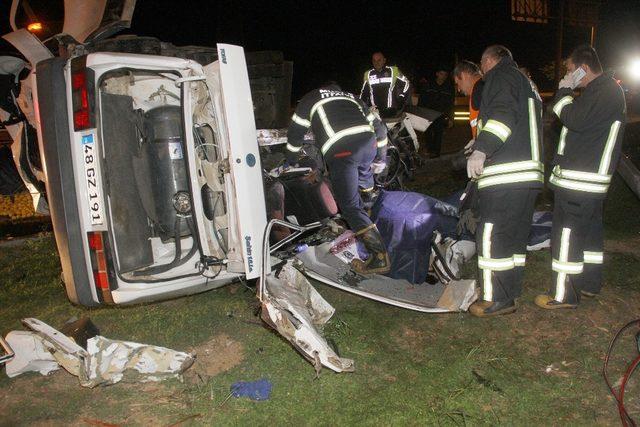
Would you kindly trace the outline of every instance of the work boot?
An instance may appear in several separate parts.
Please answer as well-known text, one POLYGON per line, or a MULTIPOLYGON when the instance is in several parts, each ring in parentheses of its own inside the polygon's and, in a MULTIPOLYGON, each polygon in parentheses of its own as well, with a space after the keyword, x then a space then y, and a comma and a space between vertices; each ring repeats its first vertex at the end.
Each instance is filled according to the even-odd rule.
POLYGON ((389 272, 391 268, 390 260, 381 236, 376 228, 375 223, 361 230, 356 233, 356 238, 362 242, 369 253, 369 257, 364 261, 355 258, 351 263, 351 267, 355 272, 363 275, 370 274, 384 274, 389 272))
POLYGON ((578 303, 560 302, 555 300, 550 296, 546 294, 542 294, 535 297, 534 302, 540 308, 553 310, 554 309, 574 309, 578 307, 578 303))
POLYGON ((516 311, 515 300, 509 300, 504 302, 486 301, 477 301, 469 307, 469 312, 473 315, 477 317, 491 317, 495 316, 508 314, 512 313, 516 311))
POLYGON ((376 187, 372 187, 371 189, 359 189, 360 195, 363 202, 363 206, 369 215, 371 215, 371 210, 378 198, 380 194, 380 189, 376 187))

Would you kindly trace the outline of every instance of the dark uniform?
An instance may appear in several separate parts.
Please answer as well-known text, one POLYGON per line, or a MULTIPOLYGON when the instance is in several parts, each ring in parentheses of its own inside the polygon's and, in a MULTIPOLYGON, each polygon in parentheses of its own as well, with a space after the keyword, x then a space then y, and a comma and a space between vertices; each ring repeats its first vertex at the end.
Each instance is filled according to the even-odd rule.
POLYGON ((505 57, 485 75, 478 122, 478 135, 473 148, 486 154, 483 172, 478 179, 480 222, 477 231, 478 263, 481 274, 481 281, 484 301, 507 302, 520 296, 525 261, 527 241, 537 194, 543 183, 542 144, 542 104, 540 96, 527 78, 521 73, 513 60, 505 57))
POLYGON ((448 77, 441 85, 435 79, 427 81, 419 96, 418 105, 427 108, 443 113, 427 128, 427 149, 432 156, 440 156, 443 135, 447 122, 451 117, 454 108, 455 94, 454 86, 451 82, 448 77))
POLYGON ((292 164, 302 147, 305 133, 311 128, 315 138, 315 143, 320 149, 329 170, 333 193, 343 216, 353 231, 357 232, 371 225, 371 220, 365 212, 359 190, 371 190, 374 185, 373 176, 369 166, 376 158, 384 161, 387 141, 385 127, 375 115, 367 112, 367 107, 352 94, 341 90, 338 86, 330 86, 308 92, 301 100, 294 113, 288 131, 287 158, 292 164))
POLYGON ((369 106, 377 107, 383 117, 387 117, 394 116, 398 110, 403 108, 411 95, 409 81, 396 66, 385 66, 379 72, 374 68, 369 70, 364 73, 364 80, 359 97, 369 106))
POLYGON ((603 232, 602 219, 603 201, 620 157, 626 113, 625 99, 622 89, 612 78, 602 74, 587 85, 581 95, 575 99, 571 89, 563 88, 558 91, 553 110, 563 124, 550 180, 555 196, 552 237, 552 258, 553 282, 550 296, 557 302, 575 304, 579 303, 581 291, 596 295, 601 289, 603 256, 603 232))

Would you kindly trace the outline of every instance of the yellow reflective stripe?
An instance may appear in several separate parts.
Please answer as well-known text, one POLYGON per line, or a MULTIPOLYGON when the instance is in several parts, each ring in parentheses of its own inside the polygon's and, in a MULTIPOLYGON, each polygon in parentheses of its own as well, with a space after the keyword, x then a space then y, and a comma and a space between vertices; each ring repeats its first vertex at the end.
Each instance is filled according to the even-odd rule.
POLYGON ((583 262, 564 262, 553 259, 552 262, 552 270, 558 272, 569 274, 579 274, 583 272, 583 262))
POLYGON ((339 140, 344 137, 350 135, 367 132, 373 132, 373 128, 369 125, 362 125, 344 129, 336 133, 327 140, 323 145, 321 149, 323 156, 331 147, 334 144, 339 140))
POLYGON ((483 124, 482 119, 478 118, 477 127, 478 134, 482 129, 483 127, 483 124))
POLYGON ((560 134, 557 153, 560 155, 564 155, 564 152, 566 144, 566 137, 568 132, 567 128, 563 126, 560 134))
POLYGON ((535 107, 534 99, 530 97, 528 101, 529 111, 530 140, 532 160, 536 161, 540 160, 539 152, 538 133, 537 121, 535 107))
POLYGON ((478 264, 479 268, 483 270, 500 271, 504 271, 508 270, 513 269, 515 265, 513 257, 496 259, 491 258, 487 258, 480 256, 478 259, 478 264))
POLYGON ((515 254, 513 255, 514 265, 517 266, 524 266, 526 262, 526 255, 524 254, 515 254))
POLYGON ((506 163, 489 166, 485 168, 482 173, 482 177, 505 173, 506 173, 535 170, 538 171, 543 171, 543 165, 541 162, 532 160, 525 161, 506 163))
POLYGON ((319 101, 314 104, 311 109, 310 114, 310 118, 313 118, 313 116, 319 107, 320 107, 329 102, 337 101, 340 100, 344 100, 352 102, 358 106, 360 109, 360 106, 356 100, 352 98, 348 97, 333 97, 329 98, 326 98, 319 101))
POLYGON ((329 122, 323 107, 319 106, 317 110, 319 116, 321 120, 324 130, 328 137, 332 137, 335 133, 329 122))
POLYGON ((597 184, 571 180, 565 179, 559 177, 552 173, 549 180, 550 183, 560 187, 572 190, 588 192, 593 193, 606 193, 608 189, 608 184, 597 184))
POLYGON ((598 172, 601 174, 606 174, 610 166, 613 151, 619 130, 621 125, 621 121, 615 121, 612 125, 607 139, 603 155, 598 172))
POLYGON ((386 138, 380 141, 377 141, 377 147, 380 148, 385 147, 388 143, 388 139, 386 138))
POLYGON ((491 119, 483 126, 482 131, 486 131, 493 134, 497 137, 503 142, 505 142, 507 138, 511 135, 511 129, 504 124, 496 120, 491 119))
POLYGON ((522 172, 492 176, 488 177, 481 177, 478 181, 478 188, 482 188, 495 185, 534 181, 539 182, 543 182, 544 178, 542 173, 537 171, 530 171, 528 172, 522 172))
POLYGON ((584 251, 584 263, 597 264, 603 264, 604 257, 603 256, 603 252, 584 251))
POLYGON ((311 126, 311 122, 310 121, 303 118, 294 113, 291 119, 292 119, 292 121, 306 128, 308 128, 311 126))
MULTIPOLYGON (((570 237, 571 229, 565 227, 562 229, 561 236, 561 240, 560 244, 559 255, 560 261, 564 262, 568 262, 568 254, 570 241, 570 237)), ((566 273, 558 270, 554 300, 561 302, 563 302, 565 297, 565 291, 566 273)), ((553 263, 557 261, 554 258, 552 261, 552 269, 553 267, 553 263)))
MULTIPOLYGON (((491 235, 493 224, 491 223, 485 223, 483 229, 483 234, 482 238, 483 246, 483 257, 488 259, 491 258, 491 235)), ((492 301, 492 274, 491 270, 486 269, 482 269, 483 279, 483 299, 486 301, 492 301)), ((480 260, 480 256, 478 259, 480 260)))
POLYGON ((604 175, 597 173, 578 171, 573 170, 563 169, 558 165, 556 165, 553 170, 553 173, 560 178, 564 178, 569 179, 585 181, 594 181, 600 183, 610 183, 612 178, 611 175, 604 175))
POLYGON ((288 151, 295 152, 299 152, 302 148, 302 146, 294 146, 289 143, 286 144, 286 148, 288 151))
POLYGON ((562 98, 555 104, 553 108, 553 112, 559 117, 563 108, 567 105, 573 102, 573 97, 567 95, 562 98))

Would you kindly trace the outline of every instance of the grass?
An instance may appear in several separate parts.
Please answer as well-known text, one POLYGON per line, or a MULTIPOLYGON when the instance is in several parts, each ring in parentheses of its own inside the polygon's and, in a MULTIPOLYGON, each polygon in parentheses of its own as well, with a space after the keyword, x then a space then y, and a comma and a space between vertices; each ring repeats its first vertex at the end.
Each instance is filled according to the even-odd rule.
MULTIPOLYGON (((229 425, 261 423, 315 425, 423 425, 506 425, 567 424, 572 425, 617 424, 617 413, 600 374, 603 355, 614 332, 627 321, 640 316, 640 239, 640 203, 622 182, 616 178, 606 207, 607 248, 604 293, 596 300, 585 300, 577 310, 547 313, 534 307, 531 300, 550 285, 550 257, 547 250, 529 254, 523 294, 515 315, 483 320, 463 314, 427 315, 404 310, 362 299, 319 284, 317 288, 338 311, 324 331, 336 344, 342 356, 356 359, 356 372, 338 375, 324 369, 317 380, 312 366, 275 333, 261 325, 254 313, 255 299, 251 291, 239 285, 160 303, 130 307, 110 307, 89 310, 70 304, 65 297, 55 245, 50 235, 0 252, 0 333, 22 328, 20 318, 36 317, 58 328, 70 317, 90 316, 104 336, 171 347, 178 350, 196 349, 201 356, 182 382, 172 381, 156 384, 121 384, 89 390, 79 386, 76 379, 62 371, 48 377, 28 373, 12 380, 0 375, 0 425, 96 425, 100 422, 133 425, 206 424, 229 425), (266 378, 274 383, 271 400, 260 402, 232 398, 226 401, 231 383, 266 378), (219 359, 227 364, 210 375, 195 375, 199 366, 219 359), (213 349, 208 357, 201 350, 208 346, 213 349)), ((639 387, 637 378, 628 391, 630 409, 640 418, 639 387)), ((614 381, 623 370, 624 357, 618 357, 613 363, 614 381)), ((630 341, 626 340, 621 355, 630 356, 630 341)), ((447 183, 438 190, 442 196, 450 189, 447 183)), ((426 184, 418 177, 416 187, 426 184)))

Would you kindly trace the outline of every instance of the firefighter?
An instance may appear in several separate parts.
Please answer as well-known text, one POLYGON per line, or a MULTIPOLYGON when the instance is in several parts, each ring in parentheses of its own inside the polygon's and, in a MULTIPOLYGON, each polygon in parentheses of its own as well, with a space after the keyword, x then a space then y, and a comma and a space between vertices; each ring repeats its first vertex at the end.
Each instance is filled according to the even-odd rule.
POLYGON ((602 220, 603 202, 621 154, 621 147, 626 116, 626 106, 623 90, 614 79, 604 74, 597 54, 592 47, 585 45, 576 48, 566 62, 568 72, 560 82, 553 109, 563 126, 560 135, 557 151, 554 157, 552 173, 549 180, 555 194, 552 235, 552 261, 553 281, 549 294, 536 296, 535 304, 546 309, 576 308, 582 296, 593 297, 600 292, 602 280, 603 250, 603 227, 602 220), (584 89, 579 97, 574 96, 575 87, 584 89))
POLYGON ((520 296, 525 262, 526 246, 536 198, 543 183, 542 145, 540 139, 542 135, 542 103, 539 95, 530 82, 518 69, 509 50, 503 46, 493 45, 486 48, 482 56, 481 67, 485 81, 478 120, 478 133, 473 151, 467 162, 467 174, 478 181, 480 221, 477 230, 478 262, 483 297, 469 308, 473 315, 484 317, 510 313, 516 310, 515 299, 520 296))
POLYGON ((386 66, 386 57, 380 52, 375 52, 372 56, 372 62, 373 68, 364 73, 364 80, 359 97, 370 107, 376 107, 383 118, 394 117, 398 111, 402 109, 411 97, 410 84, 409 80, 404 76, 397 66, 386 66))
POLYGON ((287 161, 293 164, 302 148, 305 133, 310 129, 328 167, 333 193, 342 215, 359 240, 363 243, 369 253, 369 257, 366 261, 354 260, 351 265, 352 269, 360 274, 383 273, 390 272, 390 260, 383 241, 377 229, 365 211, 361 194, 370 195, 374 189, 373 175, 382 172, 385 166, 387 137, 386 128, 375 114, 369 112, 363 102, 352 94, 344 91, 333 82, 308 93, 303 97, 297 106, 288 130, 287 161))
POLYGON ((477 136, 477 125, 479 113, 482 91, 484 87, 484 83, 480 69, 475 63, 466 60, 457 64, 453 71, 454 80, 459 91, 469 98, 469 122, 471 129, 472 138, 465 147, 465 153, 470 153, 473 145, 477 136))

